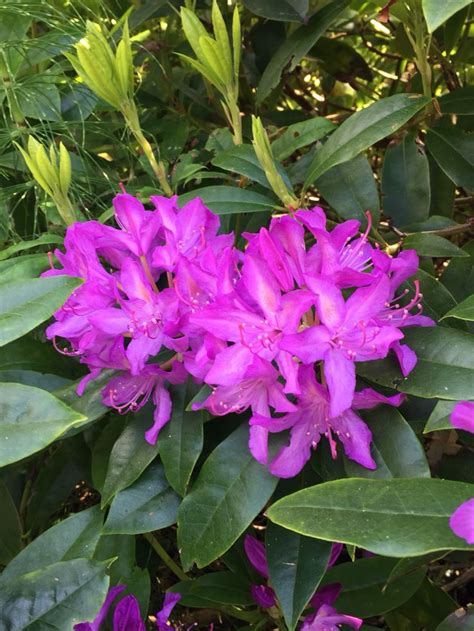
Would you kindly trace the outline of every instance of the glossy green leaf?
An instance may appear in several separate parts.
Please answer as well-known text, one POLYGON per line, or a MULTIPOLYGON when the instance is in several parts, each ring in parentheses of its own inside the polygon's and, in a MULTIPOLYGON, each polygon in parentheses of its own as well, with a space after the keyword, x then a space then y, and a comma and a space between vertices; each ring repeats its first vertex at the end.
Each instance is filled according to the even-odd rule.
POLYGON ((158 442, 160 456, 169 484, 180 496, 184 495, 194 467, 203 447, 203 411, 192 412, 187 410, 187 406, 197 389, 190 379, 186 384, 169 388, 172 400, 172 417, 161 433, 158 442))
POLYGON ((425 220, 429 216, 431 190, 430 185, 429 163, 426 155, 415 141, 414 137, 410 134, 399 144, 388 149, 385 156, 383 166, 381 188, 382 186, 384 213, 391 217, 397 226, 404 226, 425 220))
POLYGON ((3 260, 5 261, 0 261, 0 283, 27 278, 36 278, 49 267, 49 262, 46 254, 34 254, 3 260))
MULTIPOLYGON (((228 171, 240 174, 247 178, 258 183, 271 190, 271 187, 254 151, 253 147, 249 145, 239 145, 217 155, 212 161, 213 165, 228 171)), ((279 169, 288 187, 291 188, 288 178, 282 168, 279 169)))
POLYGON ((2 514, 2 518, 0 521, 0 564, 5 565, 10 562, 13 557, 21 550, 21 528, 17 509, 8 489, 2 479, 0 479, 0 503, 2 514))
POLYGON ((393 133, 399 129, 428 103, 428 99, 417 95, 399 94, 381 100, 352 115, 342 123, 323 146, 317 151, 311 164, 304 184, 305 189, 332 167, 350 160, 383 138, 393 133))
POLYGON ((415 275, 408 281, 403 284, 403 287, 410 289, 412 296, 416 291, 414 283, 416 279, 419 283, 419 287, 420 291, 423 295, 423 315, 430 317, 435 321, 439 320, 449 309, 455 306, 456 302, 453 296, 440 280, 429 274, 420 268, 415 275))
POLYGON ((451 317, 463 320, 474 321, 474 295, 471 295, 462 302, 452 309, 445 314, 442 319, 446 318, 451 317))
POLYGON ((220 186, 212 186, 196 189, 191 193, 187 193, 179 196, 179 205, 182 206, 187 202, 197 197, 201 198, 204 203, 215 213, 219 215, 260 212, 265 212, 271 210, 280 204, 275 198, 258 193, 254 191, 230 186, 222 185, 220 186))
POLYGON ((449 527, 449 517, 459 505, 474 495, 474 485, 446 480, 417 478, 411 479, 371 480, 352 478, 325 483, 305 489, 277 501, 267 512, 269 519, 277 524, 305 535, 327 540, 352 544, 380 555, 391 557, 403 557, 418 556, 432 551, 449 549, 474 550, 465 540, 455 535, 449 527))
POLYGON ((98 611, 105 598, 109 584, 109 580, 105 573, 106 564, 82 559, 75 559, 67 561, 58 562, 0 583, 0 628, 15 631, 47 629, 53 631, 64 631, 72 628, 74 624, 86 620, 92 620, 98 611))
POLYGON ((87 385, 84 393, 78 398, 77 391, 78 381, 63 386, 55 390, 53 393, 56 397, 85 417, 87 425, 103 416, 111 410, 102 403, 102 390, 107 383, 114 374, 113 370, 103 370, 99 376, 87 385))
POLYGON ((65 378, 73 379, 78 377, 82 372, 82 367, 77 364, 74 360, 57 352, 49 341, 41 342, 32 336, 28 335, 0 347, 0 370, 32 371, 40 373, 59 374, 65 378))
POLYGON ((423 11, 430 34, 434 31, 451 17, 455 13, 466 6, 470 4, 471 0, 449 0, 449 2, 442 0, 422 0, 423 11))
POLYGON ((474 335, 445 327, 431 327, 427 328, 405 329, 405 343, 416 352, 418 359, 417 364, 411 373, 404 379, 397 363, 392 355, 385 360, 357 364, 358 373, 374 383, 425 398, 442 398, 450 400, 467 400, 474 399, 474 335))
POLYGON ((436 629, 436 631, 472 631, 474 628, 474 606, 471 605, 466 608, 459 608, 448 616, 436 629))
POLYGON ((442 127, 430 129, 426 135, 426 145, 429 151, 440 167, 456 185, 466 188, 468 190, 474 190, 473 176, 474 172, 474 134, 465 132, 454 126, 448 128, 442 127))
POLYGON ((433 431, 453 429, 450 419, 450 417, 456 402, 440 400, 438 401, 433 410, 423 431, 423 433, 428 433, 433 431))
POLYGON ((251 455, 248 448, 248 428, 245 422, 217 447, 206 460, 190 492, 184 499, 180 507, 178 517, 178 543, 184 568, 189 568, 195 563, 200 567, 204 567, 227 551, 243 532, 269 499, 275 488, 278 480, 269 474, 266 468, 258 463, 251 455))
POLYGON ((63 238, 58 235, 46 233, 35 239, 26 241, 21 241, 10 246, 4 249, 0 252, 0 260, 5 260, 17 253, 23 251, 44 245, 55 244, 63 245, 63 238))
POLYGON ((151 406, 147 405, 138 413, 130 415, 128 423, 113 447, 109 457, 106 476, 101 490, 102 496, 102 506, 106 506, 118 492, 130 486, 142 473, 156 457, 158 453, 158 445, 149 445, 144 436, 145 432, 153 423, 151 406))
POLYGON ((474 239, 463 245, 463 249, 469 256, 469 258, 458 258, 451 260, 441 276, 441 280, 458 302, 462 302, 467 297, 474 293, 474 239))
POLYGON ((314 143, 333 131, 336 127, 332 122, 322 117, 314 117, 314 118, 298 123, 289 126, 277 139, 272 142, 271 146, 273 154, 277 160, 284 160, 288 158, 299 149, 314 143))
POLYGON ((331 543, 303 536, 270 523, 267 529, 265 542, 270 581, 275 592, 285 618, 286 623, 290 631, 294 630, 302 612, 323 578, 331 552, 331 543))
POLYGON ((430 172, 430 216, 442 216, 451 218, 453 213, 456 186, 452 181, 439 166, 432 156, 428 155, 429 168, 430 172))
POLYGON ((440 97, 438 101, 442 112, 446 114, 471 115, 474 115, 474 86, 466 86, 459 88, 440 97))
POLYGON ((426 567, 422 567, 411 573, 388 582, 391 573, 398 561, 393 559, 376 556, 368 558, 359 559, 354 562, 339 564, 328 571, 323 584, 339 583, 343 586, 337 602, 338 610, 350 615, 367 618, 383 614, 396 608, 407 600, 419 587, 426 573, 426 567))
POLYGON ((378 224, 380 213, 380 205, 376 182, 369 162, 364 155, 360 155, 353 159, 333 167, 319 178, 315 185, 326 200, 343 219, 357 219, 365 223, 367 219, 364 213, 370 210, 374 225, 378 224))
POLYGON ((364 413, 364 418, 373 436, 372 454, 377 465, 375 470, 366 469, 352 460, 345 458, 344 463, 346 473, 350 477, 382 478, 384 479, 410 477, 430 477, 430 470, 423 447, 413 430, 397 409, 387 406, 378 406, 375 410, 364 413))
POLYGON ((250 591, 250 585, 245 579, 227 571, 219 571, 206 574, 189 581, 182 581, 174 585, 169 591, 172 592, 178 592, 182 596, 180 603, 185 606, 190 607, 212 608, 218 605, 237 605, 242 606, 254 604, 250 591))
POLYGON ((419 256, 438 257, 448 258, 455 257, 469 257, 467 253, 447 239, 435 234, 426 234, 421 233, 409 235, 404 239, 403 244, 404 249, 415 249, 419 256))
POLYGON ((0 420, 0 467, 17 461, 38 451, 53 442, 71 428, 84 421, 85 417, 67 406, 46 391, 33 387, 10 383, 0 383, 0 397, 2 412, 0 420))
POLYGON ((80 558, 92 558, 94 554, 101 532, 103 516, 98 506, 94 507, 73 515, 51 527, 35 539, 12 560, 2 573, 1 580, 9 580, 27 573, 40 570, 45 567, 60 562, 80 558))
POLYGON ((257 89, 257 104, 261 103, 277 85, 284 70, 288 67, 288 72, 292 72, 295 68, 316 42, 348 4, 348 0, 335 0, 314 14, 307 23, 296 29, 274 53, 263 74, 257 89))
POLYGON ((303 21, 308 11, 309 5, 308 0, 245 0, 243 2, 247 9, 259 16, 273 20, 286 21, 303 21))
POLYGON ((0 346, 12 341, 27 333, 50 317, 56 310, 60 308, 75 288, 82 284, 80 280, 65 276, 14 280, 0 285, 0 346))
POLYGON ((162 465, 155 462, 150 465, 132 485, 116 494, 112 502, 108 516, 103 530, 104 534, 139 534, 156 530, 167 527, 176 522, 179 501, 179 497, 171 488, 166 479, 162 465))

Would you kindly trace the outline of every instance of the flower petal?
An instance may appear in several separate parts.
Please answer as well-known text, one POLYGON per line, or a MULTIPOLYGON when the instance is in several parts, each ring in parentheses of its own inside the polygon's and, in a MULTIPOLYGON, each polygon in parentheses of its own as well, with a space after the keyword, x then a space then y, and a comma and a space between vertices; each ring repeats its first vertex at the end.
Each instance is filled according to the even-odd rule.
POLYGON ((466 401, 461 401, 456 404, 451 414, 450 421, 454 428, 463 430, 469 432, 474 433, 474 402, 466 401))
POLYGON ((330 417, 338 417, 342 412, 351 407, 355 388, 355 367, 353 361, 346 358, 342 351, 335 349, 330 349, 326 354, 324 358, 324 373, 330 395, 330 417))
POLYGON ((244 539, 244 548, 248 559, 257 572, 265 578, 268 579, 269 575, 265 549, 265 545, 250 535, 246 535, 244 539))
POLYGON ((459 506, 451 515, 449 523, 452 530, 456 535, 466 540, 468 544, 474 544, 474 497, 459 506))

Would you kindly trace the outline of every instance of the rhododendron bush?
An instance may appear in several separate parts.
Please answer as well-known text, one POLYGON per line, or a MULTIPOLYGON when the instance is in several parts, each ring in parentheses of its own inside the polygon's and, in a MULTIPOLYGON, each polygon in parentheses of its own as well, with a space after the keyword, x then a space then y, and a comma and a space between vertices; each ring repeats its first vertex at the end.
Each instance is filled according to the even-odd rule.
POLYGON ((1 134, 0 369, 0 630, 125 631, 208 629, 449 631, 473 629, 474 487, 474 301, 472 91, 472 7, 468 1, 280 0, 61 3, 9 1, 0 7, 1 134))

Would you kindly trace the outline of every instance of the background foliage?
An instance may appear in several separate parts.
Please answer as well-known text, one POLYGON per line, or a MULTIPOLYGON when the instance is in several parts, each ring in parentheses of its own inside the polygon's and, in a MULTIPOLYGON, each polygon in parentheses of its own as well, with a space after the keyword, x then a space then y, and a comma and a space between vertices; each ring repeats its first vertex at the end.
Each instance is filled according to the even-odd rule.
MULTIPOLYGON (((293 628, 317 584, 338 581, 344 586, 339 602, 345 613, 365 617, 366 627, 404 631, 450 629, 451 612, 472 601, 472 548, 428 515, 404 507, 384 521, 384 505, 405 494, 407 507, 442 503, 447 516, 473 492, 472 436, 452 429, 448 419, 455 401, 474 398, 474 248, 472 238, 474 88, 470 84, 474 54, 470 1, 412 0, 385 2, 358 0, 242 0, 239 4, 242 46, 233 52, 237 73, 226 82, 216 69, 203 78, 178 13, 182 3, 212 32, 210 2, 91 0, 4 0, 0 7, 0 242, 0 467, 0 565, 0 627, 8 629, 65 629, 96 614, 110 583, 124 582, 139 600, 144 616, 158 610, 165 589, 183 593, 183 624, 216 622, 216 628, 293 628), (190 384, 173 389, 173 417, 156 448, 143 441, 151 410, 121 416, 100 404, 101 382, 95 382, 80 399, 74 389, 84 370, 74 359, 57 354, 44 337, 44 324, 77 284, 70 277, 37 278, 48 266, 47 250, 62 243, 66 221, 93 218, 105 223, 113 217, 111 202, 120 182, 143 200, 158 190, 177 193, 182 202, 197 195, 237 234, 256 230, 293 200, 309 207, 319 202, 334 222, 371 213, 375 226, 370 236, 390 252, 414 247, 421 258, 420 280, 426 314, 440 322, 437 328, 407 332, 420 363, 406 380, 389 360, 360 365, 363 380, 410 394, 400 411, 387 409, 365 416, 372 430, 378 469, 372 473, 341 456, 336 462, 321 446, 298 478, 279 482, 249 456, 246 423, 236 414, 217 421, 187 407, 197 390, 190 384), (122 38, 127 15, 135 70, 127 92, 137 111, 122 111, 108 92, 118 85, 105 64, 97 63, 101 89, 78 79, 72 53, 86 31, 87 19, 102 25, 116 43, 122 38), (252 604, 249 587, 255 577, 243 554, 242 535, 253 526, 266 537, 271 579, 283 609, 269 615, 252 604), (325 574, 317 559, 328 559, 325 539, 345 542, 343 560, 325 574), (275 160, 266 169, 251 140, 266 131, 275 160), (371 510, 348 522, 346 511, 353 504, 371 510), (64 588, 51 600, 48 593, 52 575, 64 588), (293 575, 281 571, 281 559, 295 564, 293 575), (304 488, 306 507, 290 495, 304 488), (259 115, 263 127, 252 130, 251 115, 259 115), (54 150, 43 155, 34 141, 54 150), (379 556, 363 557, 365 547, 379 556)), ((230 31, 234 1, 219 3, 230 31)))

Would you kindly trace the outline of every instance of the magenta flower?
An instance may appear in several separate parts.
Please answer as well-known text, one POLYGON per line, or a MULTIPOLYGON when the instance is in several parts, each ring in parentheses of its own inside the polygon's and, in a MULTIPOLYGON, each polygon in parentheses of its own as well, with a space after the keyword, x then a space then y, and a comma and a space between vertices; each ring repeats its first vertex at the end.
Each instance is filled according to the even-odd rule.
POLYGON ((307 616, 304 620, 302 625, 299 631, 340 631, 340 625, 347 625, 357 630, 361 627, 363 620, 355 617, 343 614, 339 614, 336 609, 332 606, 339 595, 341 587, 337 585, 329 585, 322 588, 310 602, 316 608, 316 612, 307 616))
POLYGON ((474 544, 474 497, 459 506, 451 515, 449 523, 452 530, 458 537, 465 539, 468 544, 474 544))
POLYGON ((474 402, 468 401, 460 401, 455 406, 450 417, 450 422, 454 428, 463 430, 469 432, 474 433, 474 402))
MULTIPOLYGON (((141 618, 138 602, 134 595, 127 595, 116 604, 113 617, 113 631, 145 631, 145 626, 141 618)), ((123 592, 127 587, 123 585, 119 585, 110 589, 104 602, 95 619, 91 622, 82 622, 74 625, 74 631, 102 631, 103 626, 113 602, 119 594, 123 592)))

